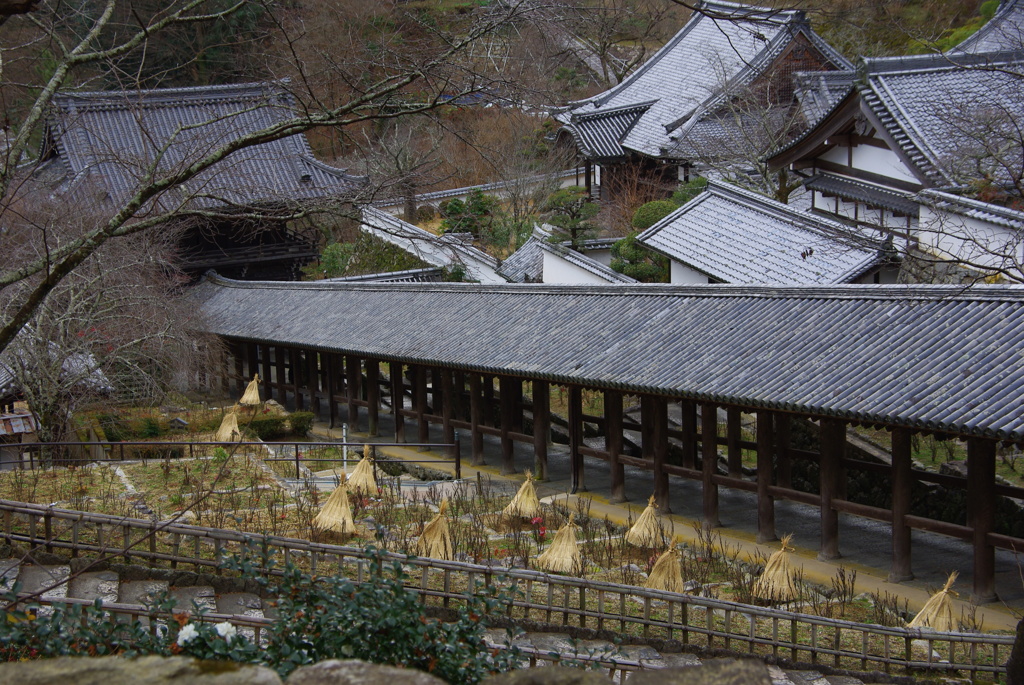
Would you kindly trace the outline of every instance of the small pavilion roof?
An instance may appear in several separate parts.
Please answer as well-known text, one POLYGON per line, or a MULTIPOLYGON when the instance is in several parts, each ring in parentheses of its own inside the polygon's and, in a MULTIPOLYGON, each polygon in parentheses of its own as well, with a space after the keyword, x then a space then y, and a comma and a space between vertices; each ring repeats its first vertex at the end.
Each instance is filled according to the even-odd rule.
MULTIPOLYGON (((63 186, 72 191, 86 185, 102 189, 115 203, 130 197, 159 155, 158 176, 186 168, 218 148, 251 133, 279 124, 295 116, 295 102, 282 83, 254 83, 237 85, 145 90, 62 93, 55 96, 49 117, 44 156, 54 156, 63 168, 63 186)), ((210 208, 286 203, 307 199, 351 197, 367 180, 316 160, 303 134, 295 135, 241 149, 176 189, 163 202, 172 205, 184 201, 193 207, 210 208)))
POLYGON ((824 285, 850 282, 876 266, 881 259, 879 245, 858 234, 854 235, 849 227, 826 218, 793 209, 787 205, 732 185, 709 181, 705 191, 642 233, 638 239, 642 244, 724 283, 816 284, 824 285))
POLYGON ((208 332, 241 340, 464 370, 645 393, 914 429, 1016 441, 1024 440, 1024 291, 1014 286, 814 286, 792 287, 624 285, 580 286, 529 285, 288 283, 231 281, 211 274, 192 291, 208 332))

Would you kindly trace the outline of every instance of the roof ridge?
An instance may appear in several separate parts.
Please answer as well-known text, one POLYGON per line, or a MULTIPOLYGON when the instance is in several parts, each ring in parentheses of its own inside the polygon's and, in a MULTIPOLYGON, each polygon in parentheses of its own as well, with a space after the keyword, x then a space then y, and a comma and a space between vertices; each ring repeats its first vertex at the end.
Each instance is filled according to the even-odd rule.
POLYGON ((812 285, 763 285, 757 286, 736 284, 686 285, 651 283, 633 283, 610 286, 599 285, 512 284, 486 285, 471 283, 419 283, 415 284, 327 283, 319 281, 245 281, 227 278, 209 270, 204 279, 216 286, 241 289, 269 289, 403 291, 421 292, 425 289, 440 291, 448 290, 465 294, 496 292, 511 294, 591 295, 596 297, 619 296, 624 294, 647 295, 676 295, 682 297, 709 297, 713 298, 754 297, 772 299, 850 299, 908 301, 998 301, 1017 302, 1024 301, 1024 286, 997 284, 949 285, 892 284, 888 285, 868 284, 812 285))
POLYGON ((263 98, 283 97, 289 99, 293 99, 292 93, 282 86, 287 80, 255 82, 235 84, 130 90, 114 90, 71 92, 58 92, 54 97, 54 103, 58 106, 73 105, 78 108, 91 109, 102 107, 124 108, 128 106, 144 106, 193 104, 204 101, 219 102, 235 100, 253 100, 263 98))
POLYGON ((648 109, 660 100, 658 97, 650 100, 637 103, 622 105, 594 111, 579 113, 573 113, 571 123, 575 123, 591 121, 620 114, 625 114, 634 109, 648 109))
POLYGON ((1024 49, 972 53, 930 53, 919 55, 907 55, 884 57, 862 57, 858 60, 857 69, 858 76, 862 79, 888 74, 907 73, 916 73, 948 69, 961 69, 989 65, 1001 65, 1020 62, 1024 62, 1024 49))

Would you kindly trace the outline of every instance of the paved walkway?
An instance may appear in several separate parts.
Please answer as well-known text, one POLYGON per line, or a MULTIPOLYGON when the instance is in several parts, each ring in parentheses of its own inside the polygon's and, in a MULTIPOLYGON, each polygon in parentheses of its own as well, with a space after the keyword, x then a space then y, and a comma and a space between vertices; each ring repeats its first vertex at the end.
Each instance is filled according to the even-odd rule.
MULTIPOLYGON (((794 533, 795 563, 803 568, 805 578, 827 586, 840 566, 857 572, 856 591, 892 595, 906 600, 911 611, 919 611, 935 588, 942 585, 951 569, 961 572, 956 586, 967 599, 971 586, 971 550, 967 543, 920 531, 913 531, 913 568, 917 577, 912 581, 897 584, 886 582, 890 560, 890 526, 886 523, 840 514, 840 559, 827 562, 816 560, 820 532, 818 508, 791 502, 776 503, 776 529, 779 534, 794 533)), ((585 497, 591 500, 591 515, 621 524, 638 517, 653 490, 653 475, 648 471, 626 466, 625 477, 627 502, 613 505, 608 501, 610 478, 608 464, 601 459, 585 458, 583 481, 588 490, 571 496, 568 450, 564 445, 550 445, 548 481, 537 483, 538 496, 564 498, 585 497)), ((997 549, 997 590, 1002 601, 977 608, 976 620, 987 630, 1014 630, 1019 617, 1024 615, 1024 571, 1013 553, 997 549)), ((757 503, 753 494, 720 488, 720 512, 722 527, 715 530, 723 545, 739 549, 741 557, 759 552, 767 556, 777 549, 779 545, 755 543, 757 503)), ((524 471, 533 465, 532 446, 515 443, 516 475, 500 475, 500 442, 490 435, 484 438, 486 464, 476 467, 469 465, 470 446, 468 433, 461 436, 463 479, 487 477, 515 488, 524 478, 524 471)), ((670 511, 666 523, 679 541, 694 542, 701 515, 700 483, 670 476, 670 511)), ((454 475, 454 465, 443 452, 400 447, 383 447, 378 451, 393 458, 431 462, 431 467, 454 475)), ((394 442, 390 416, 381 413, 380 438, 369 440, 364 433, 349 432, 349 442, 394 442)), ((329 429, 326 423, 317 422, 311 434, 321 439, 342 440, 341 428, 329 429)), ((955 611, 969 615, 973 608, 967 601, 957 601, 955 611)), ((432 442, 443 442, 439 428, 431 426, 432 442)), ((407 421, 406 433, 410 440, 415 436, 414 422, 407 421)))

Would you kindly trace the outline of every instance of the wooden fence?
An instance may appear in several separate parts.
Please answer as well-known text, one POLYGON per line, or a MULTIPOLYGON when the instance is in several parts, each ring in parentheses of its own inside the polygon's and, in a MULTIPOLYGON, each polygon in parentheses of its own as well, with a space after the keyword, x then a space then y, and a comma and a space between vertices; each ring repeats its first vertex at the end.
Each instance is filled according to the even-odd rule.
MULTIPOLYGON (((944 633, 821 618, 784 610, 518 569, 507 569, 388 553, 385 558, 401 562, 408 574, 407 584, 427 604, 454 608, 467 600, 466 591, 481 584, 515 588, 514 599, 505 606, 509 619, 610 631, 627 641, 631 636, 675 640, 691 647, 778 658, 851 670, 897 673, 959 672, 972 678, 1003 674, 1014 636, 971 633, 944 633)), ((226 555, 251 553, 250 543, 277 552, 277 562, 296 563, 314 575, 339 574, 361 583, 370 576, 371 555, 367 550, 296 539, 58 509, 0 499, 4 538, 10 543, 50 550, 68 550, 72 556, 89 553, 123 557, 127 561, 167 564, 174 569, 181 564, 218 571, 226 555)))

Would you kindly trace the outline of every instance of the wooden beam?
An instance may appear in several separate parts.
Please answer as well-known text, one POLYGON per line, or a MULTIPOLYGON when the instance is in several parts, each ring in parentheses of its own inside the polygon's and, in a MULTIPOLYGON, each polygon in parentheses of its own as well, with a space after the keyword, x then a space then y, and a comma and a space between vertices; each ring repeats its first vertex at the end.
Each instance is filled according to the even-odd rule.
POLYGON ((359 389, 361 374, 361 359, 352 355, 347 355, 344 357, 346 382, 347 415, 350 432, 359 430, 359 410, 356 402, 359 398, 359 389))
POLYGON ((320 386, 321 376, 319 366, 319 354, 316 350, 306 350, 307 378, 307 388, 309 395, 309 408, 319 417, 321 410, 320 396, 321 384, 320 386))
POLYGON ((713 480, 716 473, 718 459, 717 444, 718 421, 717 416, 717 407, 709 403, 701 403, 702 464, 703 526, 706 531, 721 525, 719 518, 719 498, 718 487, 713 480))
POLYGON ((792 488, 792 464, 791 441, 791 432, 792 418, 787 414, 775 413, 775 438, 776 448, 777 482, 780 487, 792 488))
POLYGON ((405 426, 405 418, 402 412, 404 405, 404 385, 403 364, 392 360, 389 364, 392 415, 395 429, 395 441, 399 443, 406 443, 405 426))
POLYGON ((288 408, 287 396, 286 357, 287 350, 280 346, 275 346, 275 383, 279 395, 278 400, 283 407, 288 408))
POLYGON ((756 416, 757 474, 757 509, 758 531, 756 539, 758 543, 766 543, 777 539, 775 523, 775 499, 768 493, 772 483, 773 468, 774 426, 772 413, 766 410, 759 410, 756 416))
POLYGON ((521 383, 518 379, 502 375, 499 379, 500 427, 500 438, 502 454, 501 475, 511 474, 516 472, 514 461, 514 444, 509 434, 514 425, 515 399, 514 384, 521 383))
POLYGON ((892 560, 888 580, 895 583, 914 579, 911 566, 911 528, 906 522, 906 516, 910 513, 912 480, 911 464, 911 432, 905 429, 893 429, 892 434, 892 456, 891 479, 892 505, 892 560))
POLYGON ((293 347, 290 351, 290 361, 292 377, 292 389, 294 396, 295 407, 297 411, 301 411, 305 409, 305 403, 301 385, 301 376, 300 369, 302 369, 301 358, 302 360, 302 351, 293 347))
POLYGON ((413 407, 417 417, 417 438, 419 443, 427 443, 429 440, 429 423, 426 418, 427 408, 427 379, 426 381, 427 370, 422 364, 409 365, 413 372, 413 407))
POLYGON ((988 533, 993 532, 995 516, 995 497, 991 494, 995 481, 996 441, 978 438, 969 438, 967 448, 968 473, 967 478, 967 516, 968 526, 973 529, 973 590, 971 601, 978 605, 996 601, 997 597, 995 590, 995 562, 994 547, 988 539, 988 533))
POLYGON ((374 359, 367 359, 365 363, 366 391, 368 422, 368 435, 375 437, 379 436, 380 383, 380 364, 378 360, 374 359))
POLYGON ((610 503, 618 503, 626 501, 624 486, 624 465, 620 459, 623 442, 623 396, 621 392, 615 391, 606 391, 604 399, 605 433, 605 447, 609 455, 611 478, 611 484, 610 503))
POLYGON ((832 560, 840 557, 838 537, 839 533, 839 514, 832 506, 832 499, 840 499, 839 494, 841 490, 841 464, 845 455, 846 439, 846 426, 844 422, 833 419, 821 419, 820 424, 821 457, 819 464, 819 488, 821 500, 820 510, 821 530, 820 550, 818 556, 819 560, 832 560))
POLYGON ((338 414, 336 401, 337 377, 339 370, 339 355, 332 353, 324 353, 324 373, 326 377, 326 387, 329 418, 329 425, 332 429, 335 426, 338 414))
POLYGON ((568 386, 568 424, 570 459, 571 475, 571 492, 586 491, 583 456, 579 449, 582 444, 582 392, 580 386, 568 386))
POLYGON ((271 381, 272 371, 270 349, 270 345, 260 345, 260 350, 262 362, 263 374, 262 372, 263 395, 264 401, 273 398, 271 381))
POLYGON ((451 371, 447 369, 434 369, 434 382, 436 386, 440 380, 442 426, 443 442, 449 444, 454 443, 455 437, 455 432, 452 423, 454 404, 453 400, 454 390, 454 384, 451 371))
POLYGON ((548 462, 548 444, 550 437, 550 387, 548 381, 535 380, 532 384, 532 401, 534 452, 534 469, 539 480, 547 480, 548 462))
POLYGON ((484 421, 484 412, 482 390, 483 379, 479 373, 470 373, 469 380, 470 423, 471 437, 471 464, 475 466, 484 464, 483 435, 480 428, 484 421))
POLYGON ((683 435, 682 440, 682 467, 691 469, 696 468, 697 442, 697 432, 696 403, 688 400, 681 401, 681 431, 683 435))

